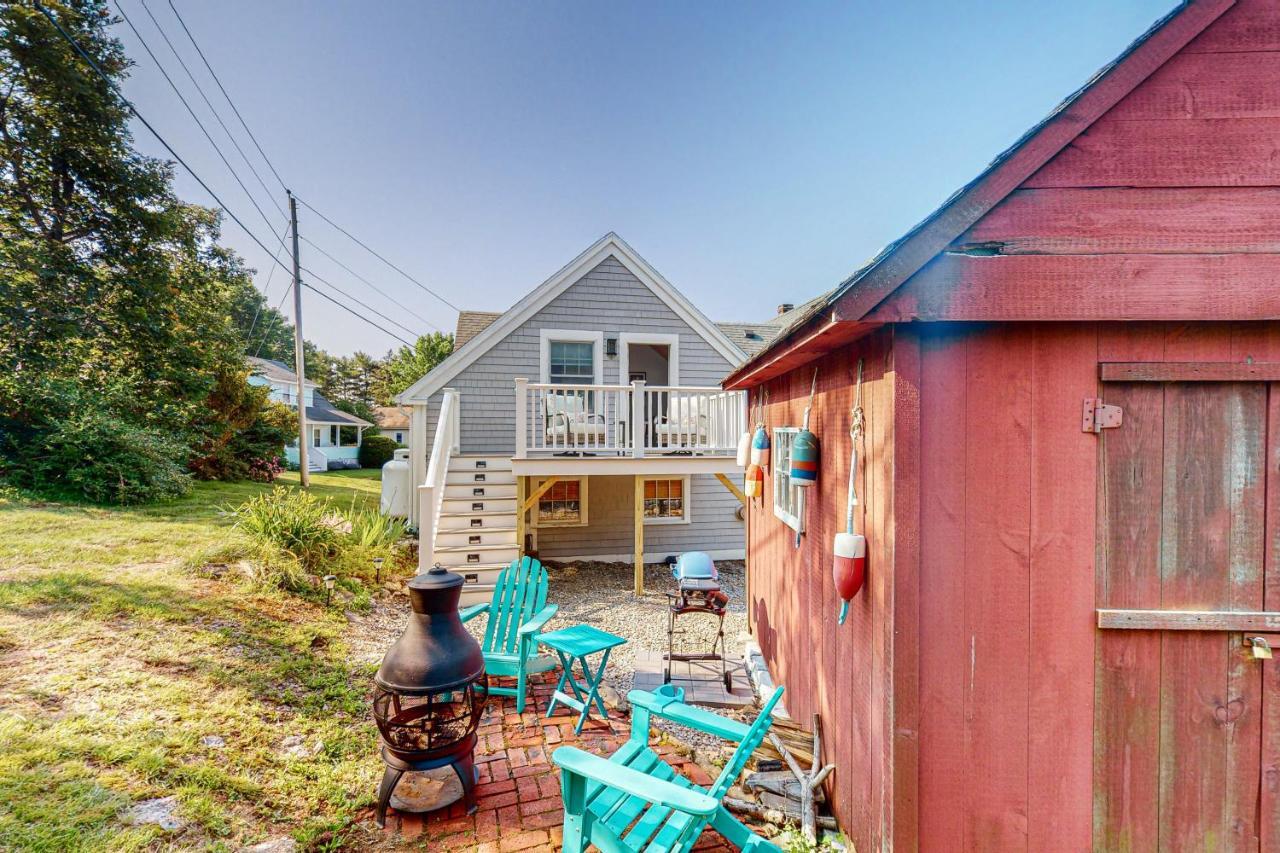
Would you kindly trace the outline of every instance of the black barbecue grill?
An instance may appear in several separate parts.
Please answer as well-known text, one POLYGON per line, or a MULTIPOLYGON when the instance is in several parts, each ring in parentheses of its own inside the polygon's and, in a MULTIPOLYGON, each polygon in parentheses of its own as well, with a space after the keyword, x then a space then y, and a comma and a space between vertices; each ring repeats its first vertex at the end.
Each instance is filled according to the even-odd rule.
MULTIPOLYGON (((671 570, 677 585, 677 592, 668 594, 668 649, 665 657, 664 683, 670 683, 672 661, 718 661, 721 677, 727 691, 732 692, 732 676, 726 669, 725 658, 724 618, 729 600, 728 595, 721 590, 715 565, 709 555, 703 552, 689 552, 676 559, 671 570), (697 614, 708 615, 714 619, 715 635, 708 647, 701 651, 690 650, 691 643, 682 642, 677 650, 677 618, 697 614)), ((679 634, 685 641, 692 632, 682 629, 679 634)))

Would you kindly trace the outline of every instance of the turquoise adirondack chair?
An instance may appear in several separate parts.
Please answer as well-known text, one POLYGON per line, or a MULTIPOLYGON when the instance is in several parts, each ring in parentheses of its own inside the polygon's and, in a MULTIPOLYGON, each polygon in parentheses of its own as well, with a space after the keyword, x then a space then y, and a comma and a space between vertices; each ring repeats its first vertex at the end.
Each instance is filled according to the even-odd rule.
POLYGON ((633 708, 631 738, 607 760, 566 745, 553 752, 553 760, 560 768, 564 806, 563 853, 581 853, 589 843, 608 853, 643 850, 647 853, 687 853, 707 826, 713 827, 740 850, 781 852, 777 846, 752 832, 728 812, 721 802, 768 731, 773 710, 784 691, 778 688, 751 726, 683 703, 683 690, 665 684, 655 692, 631 691, 628 696, 633 708), (653 714, 739 744, 713 784, 705 790, 677 773, 649 747, 650 718, 653 714))
POLYGON ((500 573, 490 602, 471 606, 460 610, 461 621, 465 623, 483 613, 489 613, 482 646, 487 675, 517 677, 517 688, 489 686, 490 694, 516 697, 516 712, 523 713, 526 703, 528 674, 541 672, 554 668, 555 660, 537 655, 537 638, 544 625, 557 613, 558 605, 546 603, 548 588, 547 572, 538 560, 525 556, 514 561, 500 573))

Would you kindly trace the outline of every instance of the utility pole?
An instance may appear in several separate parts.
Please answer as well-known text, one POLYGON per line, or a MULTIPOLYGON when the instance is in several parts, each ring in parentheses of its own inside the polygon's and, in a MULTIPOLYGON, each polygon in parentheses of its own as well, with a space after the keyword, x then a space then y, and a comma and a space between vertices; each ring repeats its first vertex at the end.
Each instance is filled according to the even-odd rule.
POLYGON ((297 398, 299 443, 298 447, 300 481, 303 488, 309 488, 310 484, 308 461, 308 440, 306 422, 304 338, 302 324, 302 302, 300 272, 299 243, 296 200, 287 189, 291 222, 293 267, 293 291, 295 330, 295 366, 297 377, 297 398))

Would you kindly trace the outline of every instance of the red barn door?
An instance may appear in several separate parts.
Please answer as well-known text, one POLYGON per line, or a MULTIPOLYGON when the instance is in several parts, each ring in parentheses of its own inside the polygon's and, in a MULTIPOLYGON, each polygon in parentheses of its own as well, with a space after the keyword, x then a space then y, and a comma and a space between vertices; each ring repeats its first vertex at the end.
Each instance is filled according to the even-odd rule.
POLYGON ((1102 431, 1097 587, 1100 633, 1096 659, 1094 845, 1099 850, 1167 851, 1280 850, 1280 636, 1280 619, 1262 613, 1280 610, 1280 569, 1275 569, 1277 478, 1280 388, 1267 382, 1143 381, 1104 384, 1104 402, 1123 407, 1123 425, 1102 431), (1276 650, 1276 660, 1261 660, 1245 648, 1247 638, 1260 636, 1276 650))

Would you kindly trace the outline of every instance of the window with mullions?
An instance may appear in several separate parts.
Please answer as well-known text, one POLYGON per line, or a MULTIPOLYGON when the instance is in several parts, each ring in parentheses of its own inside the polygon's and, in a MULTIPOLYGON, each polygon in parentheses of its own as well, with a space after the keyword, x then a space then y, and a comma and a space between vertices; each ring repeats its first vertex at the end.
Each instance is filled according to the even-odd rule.
POLYGON ((799 429, 794 427, 781 427, 773 429, 773 440, 770 463, 772 472, 772 498, 774 515, 798 533, 804 533, 803 518, 803 488, 792 485, 789 476, 792 448, 799 429))
POLYGON ((587 524, 587 493, 585 480, 579 478, 560 479, 538 498, 538 523, 539 527, 568 526, 581 526, 587 524))
POLYGON ((688 521, 688 478, 679 477, 667 479, 646 479, 644 485, 644 520, 646 524, 683 523, 688 521))
POLYGON ((549 370, 548 381, 553 384, 591 384, 595 377, 594 354, 594 345, 590 342, 568 341, 550 341, 549 346, 549 370))

